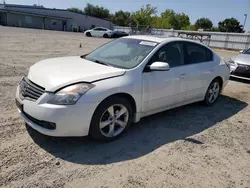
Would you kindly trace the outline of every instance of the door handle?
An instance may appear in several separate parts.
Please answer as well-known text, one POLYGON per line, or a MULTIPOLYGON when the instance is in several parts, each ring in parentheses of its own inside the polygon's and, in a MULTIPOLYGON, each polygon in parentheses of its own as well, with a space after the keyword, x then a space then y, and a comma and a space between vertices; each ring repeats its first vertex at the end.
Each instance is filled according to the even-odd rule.
POLYGON ((210 69, 209 72, 214 72, 215 69, 213 68, 214 69, 210 69))
POLYGON ((183 79, 188 75, 186 74, 182 74, 178 77, 181 79, 183 79))

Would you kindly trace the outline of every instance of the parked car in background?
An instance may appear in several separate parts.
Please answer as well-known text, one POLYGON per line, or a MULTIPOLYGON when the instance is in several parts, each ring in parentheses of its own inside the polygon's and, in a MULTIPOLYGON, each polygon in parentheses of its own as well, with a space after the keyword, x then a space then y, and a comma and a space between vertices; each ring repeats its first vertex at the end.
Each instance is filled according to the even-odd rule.
POLYGON ((84 32, 85 35, 89 37, 102 37, 106 38, 111 37, 112 32, 113 31, 103 27, 97 27, 92 29, 91 29, 84 32))
POLYGON ((248 50, 244 50, 240 51, 240 54, 236 56, 229 60, 231 72, 231 76, 234 77, 245 79, 249 79, 250 81, 250 49, 246 49, 248 50))
POLYGON ((129 34, 123 31, 115 30, 113 32, 112 30, 111 37, 114 38, 118 38, 126 36, 130 35, 129 34))
POLYGON ((52 136, 85 136, 90 134, 97 139, 107 141, 117 138, 127 129, 132 122, 137 122, 143 117, 176 107, 199 101, 203 101, 205 105, 211 105, 215 103, 228 81, 230 73, 228 64, 209 48, 190 40, 175 38, 163 38, 147 36, 128 36, 110 42, 100 47, 87 55, 71 57, 65 57, 43 60, 31 66, 27 77, 22 78, 16 92, 16 104, 22 117, 29 126, 44 134, 52 136))

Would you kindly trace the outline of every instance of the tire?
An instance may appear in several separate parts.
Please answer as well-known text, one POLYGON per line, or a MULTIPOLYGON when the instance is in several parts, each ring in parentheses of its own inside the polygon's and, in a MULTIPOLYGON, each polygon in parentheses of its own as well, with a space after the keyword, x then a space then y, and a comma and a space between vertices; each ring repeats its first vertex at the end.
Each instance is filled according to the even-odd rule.
POLYGON ((119 137, 124 133, 131 124, 132 122, 132 114, 133 114, 131 105, 127 99, 114 96, 106 99, 99 105, 95 111, 91 121, 90 130, 90 135, 96 139, 98 140, 105 141, 111 141, 118 138, 119 137), (113 108, 113 115, 117 117, 111 117, 112 111, 113 108), (119 112, 123 114, 118 118, 119 112))
POLYGON ((92 36, 90 32, 87 32, 86 35, 87 37, 91 37, 92 36))
POLYGON ((103 36, 104 38, 108 38, 109 37, 108 34, 104 34, 103 36))
POLYGON ((221 83, 220 79, 217 79, 213 80, 209 86, 207 91, 205 97, 204 101, 203 101, 205 105, 209 106, 215 103, 217 100, 221 92, 222 87, 222 83, 221 83))

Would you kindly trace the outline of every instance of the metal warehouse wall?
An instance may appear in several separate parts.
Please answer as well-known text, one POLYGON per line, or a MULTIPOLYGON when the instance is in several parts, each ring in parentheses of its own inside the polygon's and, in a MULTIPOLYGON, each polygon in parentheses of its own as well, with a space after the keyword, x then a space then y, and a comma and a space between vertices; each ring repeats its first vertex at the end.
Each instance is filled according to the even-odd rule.
MULTIPOLYGON (((250 34, 236 33, 232 33, 212 32, 201 32, 203 33, 210 34, 211 36, 211 38, 209 46, 212 47, 218 48, 229 49, 237 50, 246 49, 250 48, 250 34)), ((183 32, 183 29, 182 31, 178 30, 156 29, 152 29, 152 35, 172 36, 173 36, 177 37, 178 33, 179 32, 183 32)), ((116 26, 115 29, 122 30, 127 32, 131 32, 131 28, 127 27, 124 27, 116 26)), ((195 31, 186 31, 184 31, 186 32, 190 32, 191 33, 195 31)), ((197 31, 194 32, 198 33, 197 32, 197 31)))
POLYGON ((105 27, 111 29, 112 29, 112 23, 110 21, 104 20, 97 18, 84 15, 74 13, 70 12, 66 12, 69 14, 71 14, 72 19, 68 21, 69 24, 82 26, 85 30, 90 29, 92 25, 95 25, 97 27, 105 27))
POLYGON ((0 24, 5 25, 6 25, 6 13, 1 13, 0 11, 0 24))
POLYGON ((24 12, 37 14, 53 16, 58 17, 65 17, 59 19, 66 20, 67 20, 67 30, 70 31, 71 29, 71 25, 76 27, 80 26, 81 28, 88 29, 93 25, 101 27, 112 28, 113 24, 110 21, 97 18, 76 13, 64 10, 53 9, 37 8, 28 8, 16 7, 9 6, 5 7, 9 10, 16 11, 24 11, 24 12), (63 18, 70 18, 69 20, 65 19, 63 18))
POLYGON ((62 21, 60 20, 45 18, 44 21, 44 25, 43 22, 43 18, 34 16, 29 16, 21 14, 17 14, 7 13, 7 25, 10 26, 20 27, 31 28, 41 29, 56 30, 61 31, 63 27, 62 25, 62 21))
POLYGON ((8 13, 7 16, 7 25, 12 26, 19 27, 34 28, 38 29, 42 29, 42 27, 43 19, 39 17, 28 16, 28 17, 24 15, 14 14, 8 13))
POLYGON ((62 31, 63 30, 62 21, 63 20, 59 20, 46 18, 44 20, 45 29, 52 30, 62 31))

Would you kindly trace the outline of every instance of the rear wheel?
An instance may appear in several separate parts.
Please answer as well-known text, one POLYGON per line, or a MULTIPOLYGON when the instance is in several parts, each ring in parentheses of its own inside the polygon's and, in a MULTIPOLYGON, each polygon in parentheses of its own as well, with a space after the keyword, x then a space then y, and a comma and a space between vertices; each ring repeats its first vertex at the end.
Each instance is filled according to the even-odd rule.
POLYGON ((104 141, 110 141, 115 139, 122 135, 127 128, 128 128, 132 121, 132 109, 131 105, 128 100, 123 98, 117 97, 114 96, 103 101, 97 108, 92 118, 91 124, 90 127, 90 134, 96 139, 104 141))
POLYGON ((213 81, 212 82, 208 88, 204 101, 204 104, 209 106, 210 105, 214 104, 218 98, 221 92, 221 88, 222 90, 221 86, 222 84, 220 80, 218 79, 216 79, 213 81))
POLYGON ((91 37, 92 36, 90 32, 87 32, 86 35, 87 37, 91 37))
POLYGON ((104 34, 103 36, 104 38, 108 38, 108 34, 104 34))

